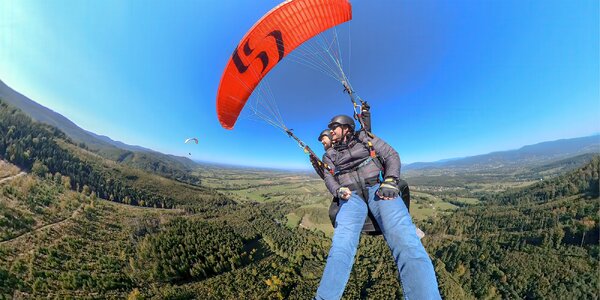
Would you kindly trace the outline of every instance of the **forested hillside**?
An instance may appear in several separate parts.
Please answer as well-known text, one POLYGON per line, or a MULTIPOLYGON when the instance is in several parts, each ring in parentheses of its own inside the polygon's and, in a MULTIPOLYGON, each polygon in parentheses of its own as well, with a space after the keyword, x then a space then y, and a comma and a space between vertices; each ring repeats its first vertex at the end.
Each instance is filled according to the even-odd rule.
MULTIPOLYGON (((310 201, 322 202, 330 196, 321 194, 322 182, 284 174, 252 181, 243 176, 235 177, 235 171, 202 170, 203 174, 219 173, 207 183, 225 187, 227 195, 205 186, 179 182, 105 159, 77 145, 55 128, 35 122, 7 104, 0 104, 0 157, 10 163, 2 163, 4 181, 0 182, 0 298, 51 298, 208 299, 310 299, 316 291, 331 241, 324 232, 290 225, 290 216, 317 210, 310 201), (263 192, 263 187, 275 186, 272 192, 263 192), (226 187, 228 176, 237 183, 226 187), (17 176, 21 170, 28 175, 17 176)), ((600 158, 596 156, 584 165, 556 177, 500 192, 480 192, 478 201, 458 206, 419 223, 427 235, 423 241, 434 262, 442 295, 446 299, 487 299, 537 298, 596 299, 599 293, 598 260, 599 211, 598 184, 600 158)), ((344 299, 402 299, 402 291, 397 279, 398 274, 389 249, 381 236, 363 236, 344 299)), ((427 206, 427 194, 420 192, 416 198, 416 206, 427 206)))
MULTIPOLYGON (((313 296, 324 266, 330 239, 321 232, 289 228, 284 225, 285 213, 294 209, 291 205, 274 202, 231 205, 191 214, 181 210, 146 209, 114 204, 91 195, 70 191, 52 177, 38 178, 27 175, 0 186, 1 193, 8 204, 2 207, 4 240, 0 245, 3 260, 0 264, 1 291, 8 295, 119 297, 181 298, 202 297, 209 299, 305 299, 313 296), (10 223, 5 216, 22 214, 10 223)), ((556 179, 556 187, 579 183, 579 174, 590 174, 590 186, 573 194, 555 196, 545 200, 527 200, 527 195, 534 197, 551 183, 542 183, 523 189, 507 192, 476 206, 462 208, 452 215, 421 224, 427 233, 424 243, 434 261, 442 295, 447 299, 512 298, 564 298, 593 299, 597 296, 598 275, 598 210, 597 185, 598 157, 593 162, 580 169, 556 179), (522 194, 523 203, 501 204, 502 199, 522 194)), ((387 246, 381 237, 362 236, 354 270, 343 299, 402 299, 401 289, 396 279, 397 272, 387 246)))
MULTIPOLYGON (((540 298, 597 299, 599 283, 599 244, 599 212, 600 206, 598 176, 600 165, 600 157, 596 156, 585 166, 552 180, 537 183, 529 187, 513 190, 482 198, 484 204, 459 210, 452 215, 430 221, 424 230, 433 234, 428 248, 436 258, 437 268, 443 266, 466 291, 477 298, 495 297, 506 298, 540 298)), ((445 292, 449 295, 453 292, 449 290, 445 292)))
POLYGON ((76 145, 62 132, 54 127, 33 121, 17 109, 10 106, 0 101, 0 155, 10 162, 41 177, 51 174, 62 178, 64 185, 78 191, 92 191, 101 198, 128 204, 152 207, 164 207, 169 208, 177 205, 172 193, 188 192, 190 198, 185 201, 209 199, 222 202, 226 200, 216 192, 209 189, 183 183, 169 182, 170 189, 158 189, 157 181, 168 182, 160 177, 104 159, 76 145))

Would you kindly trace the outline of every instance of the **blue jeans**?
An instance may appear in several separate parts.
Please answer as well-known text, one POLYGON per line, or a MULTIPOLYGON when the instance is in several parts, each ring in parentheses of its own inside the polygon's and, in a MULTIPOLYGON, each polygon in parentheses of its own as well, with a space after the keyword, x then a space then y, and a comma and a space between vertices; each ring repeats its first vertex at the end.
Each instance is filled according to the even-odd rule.
POLYGON ((354 191, 348 200, 341 200, 341 205, 337 218, 331 247, 323 275, 315 299, 337 299, 341 298, 350 275, 358 245, 362 228, 369 208, 380 226, 386 241, 391 250, 399 272, 404 295, 406 299, 441 299, 435 274, 431 260, 416 234, 416 229, 411 219, 407 209, 400 196, 392 200, 382 200, 376 194, 379 184, 369 188, 369 197, 368 206, 354 191))

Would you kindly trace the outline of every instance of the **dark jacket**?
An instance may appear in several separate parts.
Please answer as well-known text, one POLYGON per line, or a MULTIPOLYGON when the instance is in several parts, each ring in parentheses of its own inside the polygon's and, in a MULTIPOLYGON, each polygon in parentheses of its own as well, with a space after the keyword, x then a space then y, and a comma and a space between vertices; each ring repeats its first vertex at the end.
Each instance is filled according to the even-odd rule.
POLYGON ((364 131, 360 131, 352 137, 346 146, 338 145, 327 150, 322 161, 332 167, 335 175, 325 172, 325 182, 328 189, 334 196, 337 195, 337 190, 341 187, 347 187, 353 191, 359 191, 363 185, 372 185, 373 179, 377 179, 381 170, 375 159, 371 158, 369 149, 366 143, 371 142, 376 153, 382 160, 384 168, 383 178, 394 177, 396 180, 400 178, 400 170, 401 164, 399 155, 389 144, 375 136, 371 137, 364 131))

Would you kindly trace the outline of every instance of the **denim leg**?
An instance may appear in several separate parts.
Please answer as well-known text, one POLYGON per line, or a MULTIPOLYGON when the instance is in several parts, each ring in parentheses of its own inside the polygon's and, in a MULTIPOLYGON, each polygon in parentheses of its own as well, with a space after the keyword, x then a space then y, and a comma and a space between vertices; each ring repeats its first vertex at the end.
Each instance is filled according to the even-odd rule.
POLYGON ((329 253, 324 271, 315 299, 339 299, 342 297, 345 287, 350 276, 352 267, 359 242, 361 230, 367 216, 367 205, 354 191, 348 201, 340 200, 341 206, 336 219, 336 224, 332 241, 332 245, 329 253))
POLYGON ((416 229, 412 221, 407 209, 400 196, 391 200, 382 200, 376 194, 378 187, 377 185, 369 188, 369 207, 380 226, 385 239, 392 252, 392 254, 397 265, 404 294, 406 299, 441 299, 439 292, 435 272, 431 260, 416 233, 416 229))

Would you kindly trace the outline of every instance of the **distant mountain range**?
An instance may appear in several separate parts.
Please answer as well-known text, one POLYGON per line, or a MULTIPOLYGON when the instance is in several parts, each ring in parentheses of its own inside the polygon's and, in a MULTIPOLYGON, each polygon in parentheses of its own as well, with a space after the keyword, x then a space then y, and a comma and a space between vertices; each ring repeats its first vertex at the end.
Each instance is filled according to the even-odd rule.
MULTIPOLYGON (((115 141, 106 136, 96 134, 83 129, 65 117, 35 102, 23 95, 15 91, 0 80, 0 99, 22 110, 34 120, 57 127, 78 143, 83 144, 90 150, 106 158, 146 169, 167 169, 166 173, 186 173, 200 165, 189 158, 163 154, 150 149, 139 146, 129 145, 119 141, 115 141)), ((489 170, 507 168, 513 168, 526 165, 532 167, 537 167, 564 159, 588 153, 600 153, 600 134, 592 136, 544 142, 532 145, 525 146, 515 150, 503 151, 468 157, 442 160, 434 162, 420 162, 404 165, 402 168, 403 172, 407 171, 441 169, 460 171, 489 170)))
POLYGON ((410 164, 403 166, 403 171, 430 169, 452 169, 459 170, 464 169, 475 170, 494 169, 521 166, 526 165, 530 166, 535 165, 541 165, 584 154, 593 153, 600 153, 600 135, 596 134, 591 136, 543 142, 532 145, 527 145, 515 150, 501 151, 486 154, 454 159, 447 159, 435 162, 419 162, 410 164))

